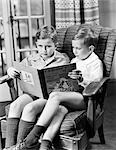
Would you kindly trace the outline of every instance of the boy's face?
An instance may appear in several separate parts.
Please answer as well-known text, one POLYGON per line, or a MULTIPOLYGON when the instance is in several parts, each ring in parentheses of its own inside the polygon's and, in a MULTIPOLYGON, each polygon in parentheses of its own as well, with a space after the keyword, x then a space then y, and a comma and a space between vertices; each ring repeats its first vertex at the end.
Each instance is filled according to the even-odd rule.
POLYGON ((75 39, 77 40, 72 40, 72 44, 73 50, 74 55, 80 59, 84 59, 85 58, 90 54, 90 50, 89 47, 87 47, 84 43, 84 39, 75 39))
POLYGON ((38 39, 36 43, 37 48, 40 55, 45 59, 46 59, 52 56, 53 54, 55 49, 56 49, 55 45, 51 39, 38 39))

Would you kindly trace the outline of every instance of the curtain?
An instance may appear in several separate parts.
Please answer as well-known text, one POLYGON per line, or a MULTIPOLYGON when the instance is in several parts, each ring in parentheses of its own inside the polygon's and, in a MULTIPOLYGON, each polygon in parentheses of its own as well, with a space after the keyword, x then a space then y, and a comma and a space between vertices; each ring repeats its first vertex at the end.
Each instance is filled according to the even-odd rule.
POLYGON ((63 27, 67 27, 71 25, 77 24, 88 23, 95 24, 99 24, 99 13, 98 0, 55 0, 55 15, 56 29, 63 27))

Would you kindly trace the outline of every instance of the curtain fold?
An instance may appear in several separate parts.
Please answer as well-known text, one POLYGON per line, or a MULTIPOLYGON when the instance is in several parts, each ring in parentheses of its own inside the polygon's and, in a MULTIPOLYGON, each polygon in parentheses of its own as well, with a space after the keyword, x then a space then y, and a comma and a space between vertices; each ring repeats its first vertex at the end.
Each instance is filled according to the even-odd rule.
POLYGON ((67 27, 71 25, 78 24, 86 23, 99 24, 99 11, 98 0, 55 0, 55 17, 56 27, 57 29, 63 27, 67 27))

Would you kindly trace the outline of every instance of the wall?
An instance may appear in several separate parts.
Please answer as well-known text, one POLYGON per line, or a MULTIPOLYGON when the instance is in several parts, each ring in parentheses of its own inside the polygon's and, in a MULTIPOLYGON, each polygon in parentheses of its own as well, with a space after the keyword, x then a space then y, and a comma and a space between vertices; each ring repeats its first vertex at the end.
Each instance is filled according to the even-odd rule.
MULTIPOLYGON (((100 25, 104 26, 105 27, 109 27, 116 28, 116 0, 99 0, 99 9, 100 21, 100 25)), ((114 61, 113 63, 111 77, 116 79, 116 68, 115 70, 116 66, 116 52, 115 54, 114 61)))

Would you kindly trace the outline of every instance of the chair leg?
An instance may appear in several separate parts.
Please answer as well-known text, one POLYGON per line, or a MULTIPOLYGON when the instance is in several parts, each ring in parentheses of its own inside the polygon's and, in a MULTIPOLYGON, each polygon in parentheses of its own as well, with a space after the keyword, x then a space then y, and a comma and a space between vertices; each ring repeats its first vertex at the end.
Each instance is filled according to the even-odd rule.
POLYGON ((101 144, 105 144, 105 140, 103 128, 103 123, 98 129, 98 133, 100 140, 101 144))
POLYGON ((2 150, 2 140, 0 135, 0 150, 2 150))
POLYGON ((0 150, 2 150, 2 138, 1 125, 1 120, 0 122, 0 150))

